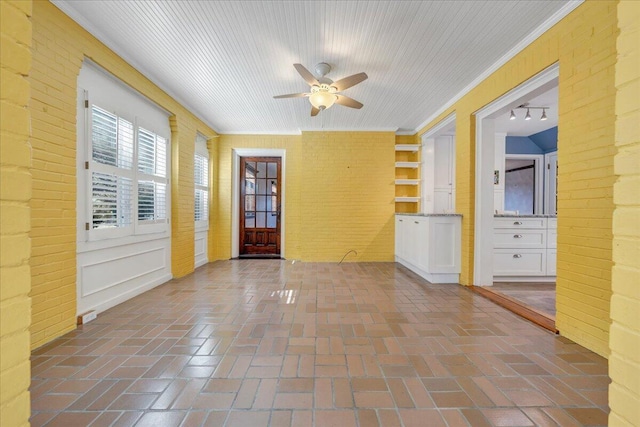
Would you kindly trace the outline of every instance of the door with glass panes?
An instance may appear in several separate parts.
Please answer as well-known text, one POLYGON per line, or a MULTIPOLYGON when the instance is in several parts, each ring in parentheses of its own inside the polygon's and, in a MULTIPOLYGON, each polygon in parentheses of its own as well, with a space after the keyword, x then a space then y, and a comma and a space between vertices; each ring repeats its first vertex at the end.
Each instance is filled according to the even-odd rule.
POLYGON ((240 240, 239 251, 240 256, 265 256, 280 257, 280 237, 281 189, 281 157, 240 157, 240 231, 239 236, 240 240))

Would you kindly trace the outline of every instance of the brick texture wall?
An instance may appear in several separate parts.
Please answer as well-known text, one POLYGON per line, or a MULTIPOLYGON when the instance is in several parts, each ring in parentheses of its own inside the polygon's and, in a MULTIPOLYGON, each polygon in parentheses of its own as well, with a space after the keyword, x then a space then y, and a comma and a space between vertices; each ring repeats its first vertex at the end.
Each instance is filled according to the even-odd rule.
POLYGON ((611 301, 611 319, 609 373, 612 380, 609 390, 610 413, 609 426, 635 426, 640 422, 640 196, 640 3, 632 1, 621 1, 618 6, 618 24, 620 31, 617 43, 617 58, 615 81, 617 90, 616 99, 616 112, 615 139, 617 150, 614 171, 618 178, 614 186, 613 245, 613 295, 611 301))
POLYGON ((394 257, 395 165, 395 134, 390 132, 303 132, 301 142, 304 148, 298 161, 301 172, 300 207, 301 211, 300 240, 302 259, 306 261, 325 261, 338 262, 351 250, 357 251, 357 255, 351 253, 345 257, 345 261, 392 261, 394 257))
POLYGON ((30 398, 28 389, 30 382, 30 346, 31 300, 29 296, 31 282, 29 261, 31 248, 29 234, 31 226, 29 221, 30 211, 29 202, 32 193, 31 156, 29 137, 30 114, 28 109, 30 86, 26 77, 30 72, 32 60, 31 48, 32 44, 31 1, 1 1, 0 5, 1 69, 0 104, 0 318, 0 426, 29 426, 30 398))
POLYGON ((473 281, 475 192, 475 112, 554 63, 559 62, 559 163, 557 293, 557 309, 556 326, 564 336, 604 356, 608 355, 609 327, 609 306, 611 293, 612 245, 614 126, 615 120, 614 107, 615 101, 614 72, 616 59, 617 15, 617 2, 587 1, 523 50, 418 133, 422 134, 452 112, 456 111, 456 210, 463 214, 462 235, 462 262, 461 283, 469 285, 473 281))
POLYGON ((218 188, 214 190, 218 194, 216 248, 217 258, 229 258, 231 254, 232 148, 277 148, 286 150, 285 213, 285 255, 287 259, 299 259, 306 261, 338 262, 351 248, 357 252, 346 257, 344 261, 393 261, 394 176, 394 134, 387 132, 305 132, 299 136, 275 135, 222 135, 217 143, 219 160, 218 188))
POLYGON ((172 183, 171 194, 172 199, 171 222, 172 236, 171 240, 172 260, 172 274, 176 277, 182 277, 194 270, 194 234, 195 230, 194 217, 194 162, 196 129, 183 121, 179 123, 175 116, 171 120, 172 143, 171 174, 172 183))
POLYGON ((194 270, 193 231, 193 150, 196 131, 212 137, 216 133, 74 22, 48 1, 33 2, 33 67, 29 80, 32 91, 30 110, 32 117, 33 185, 31 233, 32 239, 32 349, 37 347, 75 328, 76 302, 76 152, 77 78, 84 59, 88 57, 114 75, 172 113, 172 152, 174 169, 172 173, 172 265, 174 276, 182 276, 194 270))

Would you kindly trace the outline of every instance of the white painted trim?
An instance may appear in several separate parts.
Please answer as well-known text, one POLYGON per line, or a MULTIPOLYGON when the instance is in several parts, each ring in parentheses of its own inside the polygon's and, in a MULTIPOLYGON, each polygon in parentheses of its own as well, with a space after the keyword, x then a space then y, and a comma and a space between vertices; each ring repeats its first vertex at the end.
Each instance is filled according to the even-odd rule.
POLYGON ((452 112, 435 125, 428 130, 422 134, 422 139, 424 142, 426 138, 434 138, 438 136, 443 129, 449 126, 453 123, 455 124, 456 116, 456 112, 452 112))
POLYGON ((280 250, 280 254, 281 258, 285 259, 285 234, 286 212, 286 149, 280 149, 240 148, 232 148, 232 201, 231 224, 231 257, 236 259, 239 255, 239 216, 240 212, 239 205, 239 195, 240 179, 239 175, 240 167, 240 157, 281 157, 281 209, 280 232, 281 239, 280 250))
POLYGON ((276 131, 264 131, 248 130, 246 131, 229 131, 222 133, 223 137, 225 135, 300 135, 303 133, 300 130, 287 132, 283 131, 280 132, 276 131))
POLYGON ((417 133, 453 105, 474 88, 532 43, 543 34, 574 10, 584 2, 584 0, 569 0, 560 9, 539 26, 531 33, 517 44, 481 74, 477 77, 450 100, 429 117, 412 132, 417 133))
MULTIPOLYGON (((172 274, 168 274, 151 281, 141 286, 135 288, 111 298, 103 300, 102 302, 93 306, 84 307, 81 311, 85 312, 93 310, 98 314, 132 298, 150 290, 172 279, 172 274)), ((81 314, 79 311, 77 315, 81 314)))
POLYGON ((366 129, 360 128, 328 128, 316 129, 312 128, 306 129, 302 128, 300 132, 391 132, 395 133, 398 128, 396 127, 386 127, 382 128, 370 128, 366 129))
POLYGON ((476 128, 475 195, 474 244, 473 261, 474 267, 473 286, 484 286, 491 285, 493 281, 493 217, 494 213, 493 204, 493 174, 495 159, 495 135, 493 117, 520 103, 534 92, 547 90, 554 86, 559 75, 559 65, 556 63, 536 75, 476 112, 476 128))
POLYGON ((555 206, 555 199, 554 202, 554 210, 552 213, 550 208, 551 203, 552 195, 556 196, 555 191, 556 193, 555 185, 552 187, 551 183, 556 184, 557 177, 555 177, 555 169, 554 167, 553 181, 552 179, 551 168, 550 167, 552 162, 554 162, 557 168, 557 162, 558 150, 544 154, 544 201, 544 214, 556 214, 557 210, 557 206, 555 206))

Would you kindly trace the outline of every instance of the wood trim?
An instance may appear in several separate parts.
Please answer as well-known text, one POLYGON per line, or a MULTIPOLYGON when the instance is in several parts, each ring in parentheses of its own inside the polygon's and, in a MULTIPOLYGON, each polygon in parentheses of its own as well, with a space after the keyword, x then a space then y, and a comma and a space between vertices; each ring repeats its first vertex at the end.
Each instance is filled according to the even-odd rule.
POLYGON ((542 312, 524 304, 521 302, 513 298, 492 290, 486 287, 475 286, 471 285, 470 287, 472 291, 482 296, 516 314, 544 328, 557 334, 559 333, 555 326, 555 316, 542 312))

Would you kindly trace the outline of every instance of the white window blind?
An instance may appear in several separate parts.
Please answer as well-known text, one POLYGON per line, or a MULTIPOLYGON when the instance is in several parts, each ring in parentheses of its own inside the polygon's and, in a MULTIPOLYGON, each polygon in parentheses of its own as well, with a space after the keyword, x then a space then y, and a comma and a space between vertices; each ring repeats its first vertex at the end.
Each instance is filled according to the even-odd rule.
MULTIPOLYGON (((82 137, 78 152, 82 173, 78 175, 78 210, 81 221, 78 228, 79 241, 95 241, 121 237, 170 232, 169 222, 170 186, 169 113, 110 74, 91 63, 84 63, 78 79, 79 95, 78 116, 86 119, 78 121, 78 134, 82 137)), ((113 245, 120 244, 114 240, 113 245)))
MULTIPOLYGON (((134 233, 134 217, 139 225, 160 224, 167 222, 167 139, 135 124, 95 104, 91 104, 90 114, 91 140, 91 160, 90 165, 91 187, 91 230, 115 228, 121 230, 108 237, 115 237, 134 233)), ((158 230, 141 228, 138 232, 152 232, 158 230)))
POLYGON ((138 174, 140 178, 138 182, 138 220, 142 221, 155 223, 162 222, 167 218, 166 214, 167 210, 166 205, 167 200, 166 195, 166 190, 167 140, 144 128, 138 128, 138 174))
POLYGON ((194 187, 195 191, 194 198, 194 218, 197 229, 203 230, 208 228, 209 206, 209 159, 206 138, 198 134, 196 140, 196 151, 194 157, 194 187))
POLYGON ((92 177, 92 218, 93 228, 126 227, 132 225, 132 183, 131 179, 115 175, 93 172, 92 177))

